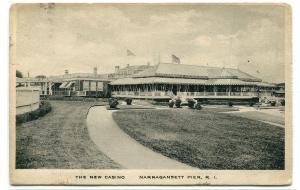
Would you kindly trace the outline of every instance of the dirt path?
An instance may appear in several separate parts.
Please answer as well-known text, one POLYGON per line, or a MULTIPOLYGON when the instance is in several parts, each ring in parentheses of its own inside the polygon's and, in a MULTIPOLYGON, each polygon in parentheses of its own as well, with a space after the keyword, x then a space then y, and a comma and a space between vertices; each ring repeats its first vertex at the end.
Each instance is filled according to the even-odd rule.
POLYGON ((101 151, 112 159, 117 162, 124 167, 130 169, 195 169, 195 168, 171 159, 153 151, 140 144, 125 133, 120 129, 114 121, 112 117, 112 111, 106 110, 105 106, 98 106, 90 108, 87 118, 87 124, 89 132, 91 138, 101 151))

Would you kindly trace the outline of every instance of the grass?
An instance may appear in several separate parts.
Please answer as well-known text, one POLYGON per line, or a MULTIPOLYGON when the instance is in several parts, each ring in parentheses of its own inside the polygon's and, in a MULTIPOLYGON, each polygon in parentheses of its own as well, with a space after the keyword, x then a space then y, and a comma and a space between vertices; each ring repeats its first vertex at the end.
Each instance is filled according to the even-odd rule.
POLYGON ((227 112, 238 111, 240 110, 236 107, 224 106, 225 105, 220 106, 219 105, 215 106, 203 106, 203 109, 209 110, 215 112, 227 112))
POLYGON ((233 113, 237 116, 246 118, 256 120, 260 120, 267 121, 280 124, 283 125, 285 124, 284 118, 283 116, 281 117, 265 113, 256 111, 250 111, 252 112, 247 112, 233 113))
POLYGON ((16 127, 16 169, 40 169, 44 168, 51 169, 107 169, 120 168, 120 166, 98 150, 96 146, 92 141, 89 136, 85 118, 89 107, 96 103, 88 102, 75 102, 51 101, 52 111, 43 117, 33 121, 21 124, 16 127))
POLYGON ((272 170, 279 169, 284 169, 284 129, 279 127, 274 126, 253 120, 222 113, 215 112, 211 110, 171 109, 170 109, 168 110, 126 110, 114 112, 113 117, 121 129, 122 129, 129 135, 145 146, 168 157, 201 169, 268 169, 272 170))

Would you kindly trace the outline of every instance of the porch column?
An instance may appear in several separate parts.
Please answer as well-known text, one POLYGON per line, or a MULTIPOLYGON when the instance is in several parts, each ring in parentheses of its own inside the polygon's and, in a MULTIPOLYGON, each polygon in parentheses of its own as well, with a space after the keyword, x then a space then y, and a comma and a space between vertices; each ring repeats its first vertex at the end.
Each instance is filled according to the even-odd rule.
POLYGON ((243 88, 239 88, 241 89, 241 96, 245 95, 244 94, 243 92, 245 88, 245 84, 243 88))
POLYGON ((214 92, 214 96, 217 96, 217 86, 214 86, 213 89, 214 92))
POLYGON ((44 91, 43 89, 44 93, 43 95, 47 95, 47 82, 43 82, 43 87, 44 91))
POLYGON ((232 96, 231 95, 232 86, 230 85, 229 85, 228 96, 232 96))

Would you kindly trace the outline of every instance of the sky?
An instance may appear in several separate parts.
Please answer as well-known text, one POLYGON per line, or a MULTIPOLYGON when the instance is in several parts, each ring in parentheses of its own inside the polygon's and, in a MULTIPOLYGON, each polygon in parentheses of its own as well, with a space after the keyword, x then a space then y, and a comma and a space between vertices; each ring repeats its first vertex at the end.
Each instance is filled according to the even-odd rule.
POLYGON ((104 4, 32 4, 19 6, 16 12, 16 58, 17 68, 26 76, 29 71, 30 76, 43 75, 49 76, 63 74, 67 68, 69 73, 92 72, 93 67, 98 67, 98 73, 112 73, 115 66, 138 65, 150 63, 152 65, 157 64, 159 59, 163 62, 171 62, 171 55, 173 54, 180 58, 182 64, 220 67, 237 68, 262 79, 268 82, 284 82, 285 47, 286 7, 281 5, 211 5, 183 4, 179 5, 147 4, 104 4), (137 56, 126 56, 127 49, 137 56))

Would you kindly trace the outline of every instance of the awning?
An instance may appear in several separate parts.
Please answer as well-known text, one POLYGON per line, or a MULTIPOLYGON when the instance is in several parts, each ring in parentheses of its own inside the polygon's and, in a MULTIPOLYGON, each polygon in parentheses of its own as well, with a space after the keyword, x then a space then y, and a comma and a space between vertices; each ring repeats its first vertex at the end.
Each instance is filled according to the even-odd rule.
POLYGON ((66 87, 69 82, 64 82, 58 87, 61 88, 66 88, 66 87))
POLYGON ((69 82, 66 86, 65 88, 70 88, 72 84, 76 83, 74 82, 69 82))

